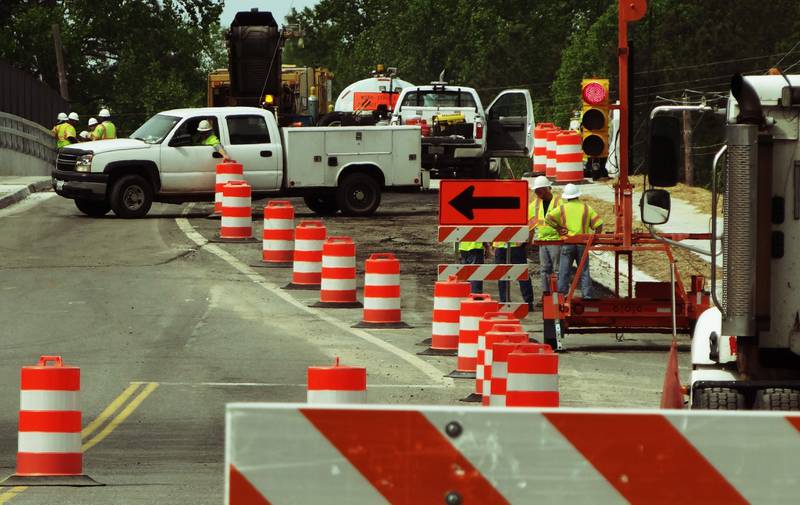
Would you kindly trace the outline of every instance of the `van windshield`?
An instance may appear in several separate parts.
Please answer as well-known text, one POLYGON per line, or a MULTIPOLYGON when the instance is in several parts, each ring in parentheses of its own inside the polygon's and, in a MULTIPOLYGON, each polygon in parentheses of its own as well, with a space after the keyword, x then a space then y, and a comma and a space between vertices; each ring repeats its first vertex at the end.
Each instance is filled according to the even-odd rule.
POLYGON ((131 134, 130 138, 141 140, 149 144, 157 144, 161 142, 177 123, 181 119, 177 117, 160 114, 157 114, 149 119, 135 131, 131 134))
POLYGON ((408 92, 402 102, 401 106, 434 107, 464 107, 475 108, 476 104, 472 94, 468 92, 460 91, 428 90, 430 91, 420 90, 408 92))

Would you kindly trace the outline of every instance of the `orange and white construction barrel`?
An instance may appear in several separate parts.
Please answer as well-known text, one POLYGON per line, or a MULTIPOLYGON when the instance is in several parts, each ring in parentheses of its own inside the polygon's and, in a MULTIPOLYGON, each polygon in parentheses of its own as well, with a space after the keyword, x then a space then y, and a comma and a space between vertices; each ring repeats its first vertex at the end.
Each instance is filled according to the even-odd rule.
POLYGON ((351 308, 363 306, 357 301, 355 244, 350 237, 342 236, 336 236, 327 238, 323 245, 320 293, 319 302, 313 306, 319 307, 338 308, 351 308))
POLYGON ((321 278, 323 247, 327 233, 326 227, 321 220, 301 220, 295 230, 292 281, 285 289, 318 289, 321 283, 321 278))
POLYGON ((222 213, 223 188, 226 183, 235 180, 243 180, 243 165, 234 161, 229 161, 216 164, 215 186, 214 214, 218 216, 222 213))
POLYGON ((79 400, 80 392, 80 371, 78 367, 64 365, 61 356, 41 356, 37 365, 22 367, 18 435, 18 448, 15 474, 4 481, 1 485, 54 485, 58 484, 82 486, 99 484, 83 474, 82 441, 81 437, 82 417, 79 400))
POLYGON ((337 356, 333 366, 316 366, 307 368, 307 402, 314 404, 341 404, 366 403, 367 399, 366 374, 366 367, 360 367, 341 365, 337 356))
POLYGON ((546 134, 546 160, 545 175, 548 177, 556 177, 556 160, 557 138, 561 131, 559 128, 555 128, 547 131, 546 134))
POLYGON ((397 328, 405 328, 409 326, 402 321, 401 307, 400 262, 393 253, 374 253, 365 262, 365 268, 363 302, 364 307, 362 321, 355 325, 355 327, 397 328))
POLYGON ((511 353, 516 351, 531 352, 537 352, 541 348, 542 344, 527 342, 502 342, 493 344, 492 351, 492 366, 491 377, 489 380, 489 390, 490 392, 488 406, 506 406, 506 400, 508 365, 508 358, 511 353))
POLYGON ((476 365, 476 379, 474 392, 462 401, 473 401, 480 402, 483 391, 483 385, 485 361, 486 343, 486 334, 499 324, 514 325, 519 325, 520 321, 510 312, 499 312, 491 312, 487 313, 479 320, 478 331, 478 343, 476 365))
POLYGON ((459 329, 457 360, 456 369, 448 375, 454 378, 475 378, 477 359, 479 321, 487 313, 498 311, 499 303, 491 298, 489 294, 477 294, 473 293, 461 300, 460 306, 459 329))
POLYGON ((583 180, 583 153, 581 145, 581 137, 580 133, 573 131, 563 131, 557 137, 556 144, 556 182, 574 182, 583 180))
POLYGON ((447 280, 435 282, 434 289, 432 323, 432 331, 429 348, 419 354, 424 355, 455 355, 458 349, 460 306, 461 300, 470 295, 470 283, 466 281, 459 281, 456 275, 451 275, 447 280))
POLYGON ((534 352, 513 351, 508 357, 506 406, 513 407, 559 407, 558 368, 558 355, 548 346, 543 345, 534 352))
POLYGON ((295 213, 294 208, 289 201, 273 200, 268 202, 264 209, 263 233, 262 238, 262 262, 274 266, 288 266, 292 264, 294 248, 294 219, 295 213))
POLYGON ((511 342, 512 343, 526 343, 530 341, 529 335, 520 324, 510 323, 499 323, 486 333, 485 338, 485 342, 482 391, 481 392, 481 403, 488 406, 491 394, 491 382, 493 375, 494 353, 494 348, 496 344, 511 342))
POLYGON ((251 191, 251 187, 247 182, 239 180, 226 182, 223 187, 222 217, 220 231, 220 239, 225 240, 232 240, 251 239, 253 236, 252 228, 251 191))
POLYGON ((538 123, 534 129, 533 136, 533 142, 534 148, 532 166, 532 171, 534 175, 546 175, 547 158, 547 132, 556 128, 552 123, 538 123))

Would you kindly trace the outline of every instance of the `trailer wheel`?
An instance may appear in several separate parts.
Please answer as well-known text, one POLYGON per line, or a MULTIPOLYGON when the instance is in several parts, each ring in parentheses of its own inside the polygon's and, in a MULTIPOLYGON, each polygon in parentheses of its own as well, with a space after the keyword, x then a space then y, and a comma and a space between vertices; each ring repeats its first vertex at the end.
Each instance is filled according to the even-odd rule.
POLYGON ((380 204, 381 198, 380 186, 378 182, 375 178, 363 173, 351 173, 343 178, 340 182, 336 197, 338 205, 343 214, 349 216, 368 216, 374 213, 380 204))
POLYGON ((313 212, 322 216, 327 216, 334 215, 339 209, 336 202, 336 198, 334 194, 316 194, 312 195, 308 195, 304 197, 304 204, 313 212))
POLYGON ((693 400, 693 408, 711 410, 744 410, 744 397, 742 393, 730 388, 705 388, 698 391, 693 400))
POLYGON ((340 112, 332 112, 327 114, 326 114, 319 119, 316 126, 342 126, 343 120, 344 115, 340 112))
POLYGON ((769 388, 757 391, 754 406, 754 410, 791 411, 800 411, 800 391, 786 388, 769 388))

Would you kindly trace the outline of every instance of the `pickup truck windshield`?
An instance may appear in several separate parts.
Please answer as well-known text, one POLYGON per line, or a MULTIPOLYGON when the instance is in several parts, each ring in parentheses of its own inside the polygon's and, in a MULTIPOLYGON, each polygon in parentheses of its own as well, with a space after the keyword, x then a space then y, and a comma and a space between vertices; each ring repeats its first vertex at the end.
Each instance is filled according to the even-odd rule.
POLYGON ((155 144, 160 143, 178 122, 180 118, 172 116, 157 114, 149 119, 135 131, 131 134, 130 138, 141 140, 149 144, 155 144))
POLYGON ((428 91, 416 90, 407 93, 402 102, 401 106, 434 107, 468 107, 472 108, 476 107, 475 101, 471 93, 462 91, 455 91, 433 90, 428 91))

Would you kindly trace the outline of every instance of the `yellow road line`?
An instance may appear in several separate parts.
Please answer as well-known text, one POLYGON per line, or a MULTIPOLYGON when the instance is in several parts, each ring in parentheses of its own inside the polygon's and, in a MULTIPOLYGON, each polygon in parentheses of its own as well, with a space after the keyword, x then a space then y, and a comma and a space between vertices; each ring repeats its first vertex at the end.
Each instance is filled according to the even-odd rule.
POLYGON ((82 430, 81 437, 84 439, 90 435, 102 424, 117 411, 122 404, 127 401, 129 397, 131 397, 141 383, 132 383, 116 398, 91 422, 82 430))
POLYGON ((28 489, 28 486, 16 486, 1 494, 0 495, 0 504, 5 504, 17 495, 28 489))
POLYGON ((113 432, 115 428, 127 419, 138 407, 159 385, 155 382, 150 382, 143 390, 109 423, 96 435, 91 439, 83 444, 82 448, 82 452, 86 452, 113 432))

